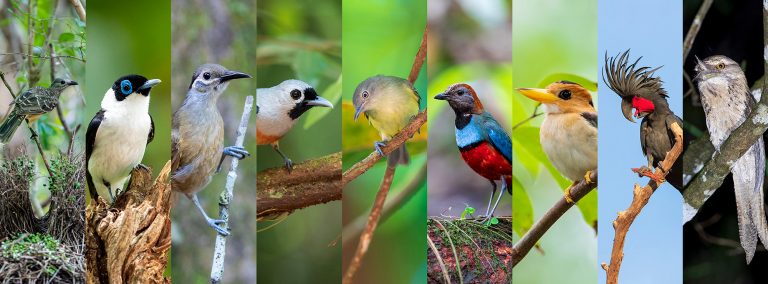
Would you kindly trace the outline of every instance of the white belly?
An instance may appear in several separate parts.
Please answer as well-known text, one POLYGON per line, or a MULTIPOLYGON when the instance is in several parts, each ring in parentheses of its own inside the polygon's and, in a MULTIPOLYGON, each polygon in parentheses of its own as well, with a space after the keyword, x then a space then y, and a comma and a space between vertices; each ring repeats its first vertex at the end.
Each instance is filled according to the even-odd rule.
POLYGON ((581 116, 578 114, 558 114, 556 115, 548 115, 541 127, 540 137, 542 148, 555 168, 565 177, 572 181, 577 181, 582 179, 586 172, 597 168, 597 130, 590 125, 580 117, 566 117, 569 116, 581 116))

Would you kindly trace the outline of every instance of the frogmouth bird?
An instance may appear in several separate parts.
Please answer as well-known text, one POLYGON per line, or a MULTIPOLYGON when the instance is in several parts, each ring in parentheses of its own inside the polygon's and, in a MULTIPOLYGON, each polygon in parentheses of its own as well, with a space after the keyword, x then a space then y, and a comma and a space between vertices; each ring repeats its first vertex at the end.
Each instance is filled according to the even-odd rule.
POLYGON ((629 64, 629 49, 617 57, 606 57, 603 76, 603 80, 621 99, 621 112, 627 120, 634 123, 634 118, 642 119, 640 127, 640 143, 642 152, 647 160, 647 165, 632 170, 642 176, 646 176, 660 183, 666 180, 679 191, 683 191, 682 172, 682 159, 678 158, 669 170, 665 177, 661 163, 676 142, 673 128, 682 129, 683 124, 681 119, 672 112, 667 101, 668 94, 662 85, 662 80, 653 73, 660 68, 642 67, 636 66, 642 57, 629 64))
POLYGON ((288 171, 292 171, 293 163, 279 148, 279 141, 293 126, 298 119, 307 111, 316 106, 323 107, 333 108, 333 104, 329 101, 319 96, 313 87, 303 81, 297 80, 287 80, 271 88, 261 88, 257 90, 257 145, 264 145, 268 144, 283 158, 285 167, 288 171))
MULTIPOLYGON (((701 60, 697 59, 695 81, 700 94, 705 114, 707 128, 710 135, 710 139, 717 152, 733 130, 744 122, 751 112, 756 102, 749 90, 745 76, 738 63, 725 56, 715 55, 701 60)), ((768 228, 764 206, 764 192, 763 187, 765 164, 765 152, 762 136, 748 149, 746 153, 733 163, 731 167, 738 217, 740 242, 746 253, 746 262, 750 263, 757 248, 758 237, 764 245, 768 244, 768 228)))
POLYGON ((491 218, 505 190, 511 195, 511 177, 512 173, 511 158, 512 148, 510 139, 507 133, 484 107, 473 88, 467 84, 454 84, 444 92, 433 97, 438 100, 446 100, 455 113, 455 130, 456 142, 462 158, 468 166, 480 175, 489 180, 492 186, 492 194, 489 199, 484 221, 485 222, 491 218), (502 186, 495 203, 491 204, 497 189, 496 181, 500 181, 502 186))
MULTIPOLYGON (((545 118, 540 127, 540 142, 545 153, 556 169, 565 177, 573 181, 572 187, 583 179, 588 183, 592 182, 590 178, 591 172, 597 168, 597 131, 598 117, 589 91, 576 83, 568 81, 558 81, 549 85, 544 89, 522 88, 516 89, 521 93, 529 98, 542 103, 545 111, 545 118)), ((573 200, 570 194, 570 187, 565 192, 565 200, 573 204, 573 200)))

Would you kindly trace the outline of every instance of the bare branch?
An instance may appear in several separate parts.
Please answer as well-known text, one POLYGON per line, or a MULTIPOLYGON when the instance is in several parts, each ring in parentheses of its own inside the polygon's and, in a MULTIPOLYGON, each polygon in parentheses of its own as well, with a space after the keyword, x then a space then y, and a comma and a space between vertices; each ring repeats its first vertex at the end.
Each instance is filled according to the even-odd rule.
POLYGON ((683 55, 683 59, 687 58, 697 34, 700 29, 704 19, 706 15, 714 0, 704 0, 695 17, 688 31, 684 40, 683 55))

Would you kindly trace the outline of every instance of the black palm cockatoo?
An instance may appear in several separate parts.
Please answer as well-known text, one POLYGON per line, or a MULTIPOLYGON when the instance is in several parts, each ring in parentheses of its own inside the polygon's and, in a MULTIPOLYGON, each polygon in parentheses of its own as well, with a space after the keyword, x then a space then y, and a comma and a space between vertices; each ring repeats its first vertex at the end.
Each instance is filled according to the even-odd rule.
POLYGON ((629 122, 634 122, 633 116, 642 119, 640 130, 640 138, 641 148, 648 161, 648 165, 632 170, 643 176, 647 176, 658 182, 663 182, 665 179, 681 193, 683 189, 682 174, 682 159, 677 159, 665 177, 661 173, 653 172, 653 168, 661 169, 660 164, 675 144, 675 135, 672 127, 682 129, 683 121, 670 110, 667 100, 668 95, 662 86, 662 80, 658 77, 654 76, 654 72, 660 68, 636 67, 641 57, 629 65, 629 49, 619 56, 609 58, 606 53, 603 80, 611 89, 622 98, 621 109, 623 114, 629 122))

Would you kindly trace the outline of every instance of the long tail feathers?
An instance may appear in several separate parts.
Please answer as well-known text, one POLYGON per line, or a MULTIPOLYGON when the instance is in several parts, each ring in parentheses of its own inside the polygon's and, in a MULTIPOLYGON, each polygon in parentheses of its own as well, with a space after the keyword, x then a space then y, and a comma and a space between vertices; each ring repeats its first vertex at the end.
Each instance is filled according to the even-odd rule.
POLYGON ((24 117, 16 114, 12 113, 0 124, 0 141, 4 144, 8 143, 12 137, 18 127, 20 126, 24 119, 24 117))
POLYGON ((387 163, 390 167, 398 165, 398 164, 405 165, 409 164, 410 160, 410 158, 406 148, 405 145, 400 146, 402 147, 396 149, 389 154, 387 163))
POLYGON ((765 154, 762 137, 735 163, 732 169, 738 217, 740 242, 746 253, 746 262, 750 263, 754 255, 757 245, 758 237, 764 245, 768 243, 768 224, 765 213, 764 204, 763 182, 764 178, 765 154))

